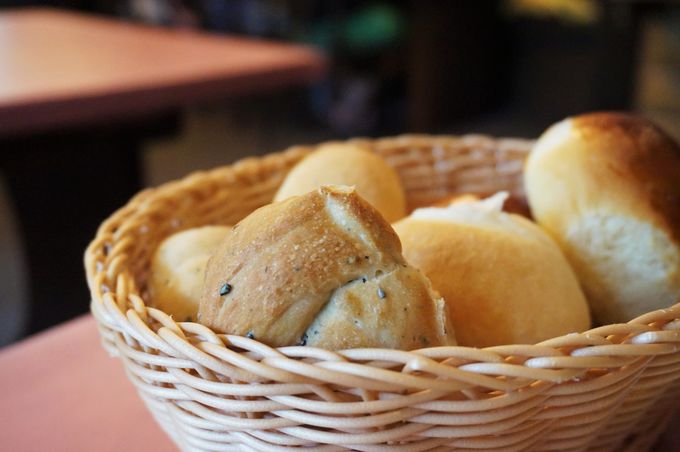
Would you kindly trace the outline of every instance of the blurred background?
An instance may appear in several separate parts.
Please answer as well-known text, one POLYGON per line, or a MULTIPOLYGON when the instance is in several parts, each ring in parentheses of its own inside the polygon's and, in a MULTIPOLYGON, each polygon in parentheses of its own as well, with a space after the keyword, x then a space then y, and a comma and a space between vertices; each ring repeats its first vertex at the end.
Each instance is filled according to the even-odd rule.
MULTIPOLYGON (((129 0, 15 1, 0 0, 0 16, 17 8, 46 6, 105 16, 122 21, 168 28, 181 32, 191 29, 206 33, 290 42, 315 48, 326 60, 326 72, 307 83, 204 100, 169 111, 155 112, 150 121, 152 132, 144 134, 136 167, 119 171, 138 175, 140 186, 154 186, 196 170, 227 164, 242 157, 280 150, 292 145, 356 136, 374 136, 416 132, 443 134, 479 133, 530 138, 538 136, 548 125, 569 115, 595 110, 628 110, 643 113, 680 141, 680 4, 675 1, 572 0, 420 1, 208 0, 129 0)), ((56 236, 31 236, 21 217, 61 201, 45 193, 32 194, 34 201, 18 210, 17 173, 23 178, 72 154, 39 153, 45 143, 54 144, 54 134, 66 142, 84 130, 67 128, 0 136, 0 346, 88 311, 89 300, 82 268, 82 252, 105 215, 92 211, 90 223, 79 223, 79 216, 54 215, 48 220, 72 225, 72 237, 67 242, 56 236), (65 256, 61 263, 31 271, 36 254, 65 256), (40 155, 19 167, 14 161, 23 148, 40 155), (65 248, 60 243, 76 243, 65 248)), ((89 143, 109 143, 101 152, 126 153, 125 143, 108 138, 120 134, 113 123, 89 127, 89 143)), ((80 205, 70 206, 87 217, 93 200, 86 195, 92 182, 72 183, 83 195, 80 205)), ((112 194, 111 204, 121 206, 132 193, 112 194)), ((0 50, 0 78, 12 69, 0 50)), ((93 179, 91 168, 79 168, 93 179)), ((12 44, 6 41, 0 49, 11 49, 12 44)), ((129 125, 130 117, 116 120, 129 125)))

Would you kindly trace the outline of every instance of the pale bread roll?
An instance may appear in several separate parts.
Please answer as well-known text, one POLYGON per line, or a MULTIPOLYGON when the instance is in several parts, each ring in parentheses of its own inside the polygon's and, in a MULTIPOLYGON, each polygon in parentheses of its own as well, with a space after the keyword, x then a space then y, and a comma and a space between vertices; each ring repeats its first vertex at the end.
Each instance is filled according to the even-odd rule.
POLYGON ((336 143, 324 145, 309 155, 296 165, 288 174, 275 196, 273 201, 280 201, 292 196, 305 194, 323 185, 343 185, 354 186, 359 194, 376 208, 390 223, 404 217, 406 210, 406 204, 404 190, 398 175, 394 169, 390 166, 379 156, 368 150, 353 144, 336 143))
MULTIPOLYGON (((503 204, 502 209, 503 211, 520 215, 531 220, 531 213, 526 200, 516 195, 508 194, 508 196, 503 204)), ((491 196, 494 193, 489 193, 485 194, 481 193, 466 193, 449 196, 439 200, 431 206, 433 207, 447 207, 453 204, 462 202, 475 201, 491 196)))
POLYGON ((149 282, 149 290, 153 306, 171 315, 178 321, 196 321, 207 262, 210 256, 228 234, 231 228, 227 226, 206 226, 186 230, 172 235, 165 239, 156 250, 151 263, 151 274, 149 282))
POLYGON ((615 113, 593 113, 566 119, 548 129, 540 138, 532 150, 525 167, 525 184, 529 202, 536 220, 558 241, 577 273, 598 323, 624 322, 649 311, 670 306, 680 300, 680 148, 671 138, 647 120, 631 115, 615 113))
POLYGON ((500 211, 506 194, 501 193, 482 201, 464 200, 444 208, 430 207, 416 210, 408 217, 396 223, 394 227, 402 242, 404 256, 409 263, 422 271, 445 300, 459 345, 481 347, 508 344, 530 344, 567 333, 585 330, 590 324, 588 308, 573 271, 553 240, 537 226, 521 216, 500 211))
POLYGON ((201 323, 222 332, 253 337, 272 346, 301 344, 318 346, 333 350, 351 347, 374 347, 408 349, 454 344, 453 328, 447 327, 443 301, 431 289, 426 278, 404 262, 398 238, 390 226, 377 211, 350 187, 323 186, 311 192, 263 207, 255 211, 235 226, 227 241, 222 242, 208 264, 199 317, 201 323))

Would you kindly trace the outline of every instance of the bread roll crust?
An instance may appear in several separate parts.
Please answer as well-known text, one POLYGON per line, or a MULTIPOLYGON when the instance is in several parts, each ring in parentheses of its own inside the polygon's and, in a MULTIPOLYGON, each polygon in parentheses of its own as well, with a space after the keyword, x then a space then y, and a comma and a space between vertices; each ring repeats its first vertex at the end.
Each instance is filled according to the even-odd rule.
POLYGON ((630 114, 602 112, 569 118, 549 128, 537 142, 526 163, 525 182, 528 198, 535 218, 558 242, 574 267, 585 290, 597 321, 601 323, 625 322, 640 314, 672 304, 680 298, 680 148, 671 138, 649 121, 630 114))
MULTIPOLYGON (((305 332, 334 294, 359 279, 376 280, 406 265, 401 254, 401 245, 390 225, 350 187, 323 186, 315 191, 258 209, 235 226, 229 240, 224 242, 209 261, 199 315, 201 322, 217 330, 233 334, 250 335, 274 347, 314 341, 305 332), (229 293, 224 294, 223 286, 229 283, 229 293)), ((313 339, 329 348, 337 348, 350 343, 342 337, 353 334, 357 337, 352 345, 383 346, 357 328, 346 328, 325 339, 331 328, 325 328, 313 339)), ((429 344, 440 344, 442 325, 426 333, 429 344)), ((367 308, 381 301, 377 296, 365 297, 355 293, 367 308)), ((396 319, 383 319, 388 328, 399 330, 405 326, 396 319)), ((397 341, 389 344, 401 348, 408 341, 397 341)), ((428 303, 433 304, 436 300, 428 295, 428 303)), ((432 327, 432 322, 422 322, 432 327)))
POLYGON ((328 143, 313 152, 296 165, 289 173, 275 196, 274 201, 280 201, 292 196, 302 195, 323 185, 343 185, 354 186, 359 195, 371 204, 390 222, 400 219, 406 214, 406 202, 404 190, 397 172, 378 155, 358 145, 345 143, 328 143))
MULTIPOLYGON (((516 195, 509 194, 502 207, 503 211, 520 215, 531 220, 531 213, 527 201, 523 198, 516 195)), ((493 195, 495 193, 466 193, 448 196, 439 200, 432 205, 432 207, 447 207, 453 204, 462 202, 479 201, 479 200, 493 195)))
POLYGON ((601 201, 606 202, 610 196, 615 196, 620 209, 629 209, 638 216, 650 219, 658 227, 666 232, 676 243, 680 243, 680 147, 664 132, 654 124, 640 117, 621 113, 593 113, 575 117, 572 121, 574 131, 580 135, 579 140, 589 142, 592 151, 588 159, 583 160, 590 177, 602 184, 612 184, 609 190, 597 190, 595 194, 601 201))
POLYGON ((556 244, 540 228, 521 216, 493 210, 479 206, 479 202, 465 201, 448 208, 434 208, 420 209, 394 225, 403 245, 404 255, 408 262, 421 270, 431 280, 433 287, 444 297, 459 345, 478 347, 533 343, 563 334, 585 330, 590 326, 588 307, 575 276, 556 244))
POLYGON ((446 315, 445 301, 432 291, 430 284, 418 270, 410 266, 400 265, 390 272, 370 279, 359 278, 334 291, 330 299, 304 334, 307 345, 330 349, 344 349, 365 347, 369 345, 397 349, 408 350, 443 345, 456 345, 452 335, 453 329, 446 315))
POLYGON ((207 262, 219 243, 225 239, 231 230, 230 226, 205 226, 186 230, 174 234, 165 239, 157 248, 151 261, 151 273, 149 281, 149 291, 152 305, 171 315, 178 321, 196 321, 207 262))

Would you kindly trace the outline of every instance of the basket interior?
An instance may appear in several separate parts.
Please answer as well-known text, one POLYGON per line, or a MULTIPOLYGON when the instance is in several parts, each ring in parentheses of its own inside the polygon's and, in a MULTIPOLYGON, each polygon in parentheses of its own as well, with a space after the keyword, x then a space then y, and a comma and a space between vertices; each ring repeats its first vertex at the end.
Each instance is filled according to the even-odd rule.
MULTIPOLYGON (((99 246, 100 258, 105 260, 113 247, 126 256, 125 268, 146 301, 146 285, 151 257, 159 243, 172 234, 188 228, 213 224, 233 225, 257 208, 269 203, 289 170, 316 146, 297 146, 267 157, 245 159, 232 166, 192 174, 183 179, 141 193, 103 224, 99 232, 97 245, 89 249, 96 251, 99 246), (122 242, 117 239, 125 235, 127 240, 122 242)), ((523 198, 522 171, 523 162, 532 141, 516 139, 494 139, 477 135, 460 137, 430 137, 408 136, 376 140, 356 139, 351 141, 374 150, 397 170, 404 185, 409 209, 427 205, 445 197, 461 193, 491 194, 502 189, 523 198)))

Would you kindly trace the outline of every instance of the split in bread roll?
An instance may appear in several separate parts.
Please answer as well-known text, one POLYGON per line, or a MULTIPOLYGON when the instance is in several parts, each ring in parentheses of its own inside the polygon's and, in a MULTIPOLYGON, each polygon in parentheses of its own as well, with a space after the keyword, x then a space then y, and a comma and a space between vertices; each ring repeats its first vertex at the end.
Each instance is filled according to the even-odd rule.
POLYGON ((402 243, 404 256, 410 264, 420 269, 431 280, 433 287, 444 297, 459 345, 481 347, 508 344, 531 344, 563 334, 585 330, 590 324, 587 304, 572 270, 555 242, 536 225, 521 216, 501 212, 506 193, 500 193, 481 201, 462 201, 444 208, 429 207, 415 210, 410 216, 396 223, 394 227, 402 243))
POLYGON ((404 191, 397 172, 379 156, 369 150, 354 144, 335 143, 321 146, 296 165, 289 173, 275 196, 274 201, 280 201, 292 196, 305 194, 323 185, 343 185, 354 186, 359 194, 372 205, 390 222, 396 221, 406 214, 406 204, 404 191))
MULTIPOLYGON (((505 212, 517 214, 529 219, 532 219, 530 210, 528 204, 524 198, 515 195, 509 194, 503 204, 502 209, 505 212)), ((466 193, 446 197, 438 201, 431 206, 436 207, 447 207, 456 203, 471 201, 478 201, 483 198, 493 195, 493 193, 466 193)))
POLYGON ((390 226, 377 211, 350 187, 322 186, 312 192, 263 207, 255 211, 235 226, 227 241, 223 242, 209 261, 199 315, 200 322, 222 332, 253 337, 272 346, 302 344, 334 349, 369 347, 408 349, 454 344, 453 330, 448 326, 443 300, 432 291, 426 278, 404 262, 398 238, 390 226))
POLYGON ((680 299, 680 148, 672 139, 647 120, 632 115, 616 113, 591 113, 567 119, 550 127, 539 139, 530 154, 525 166, 525 186, 532 211, 537 221, 558 241, 575 270, 587 296, 596 321, 600 323, 624 322, 646 312, 670 306, 680 299))
POLYGON ((178 321, 196 321, 204 278, 206 265, 210 256, 228 234, 231 228, 227 226, 206 226, 190 229, 176 233, 165 239, 158 247, 152 259, 149 286, 149 290, 153 306, 171 315, 178 321))

